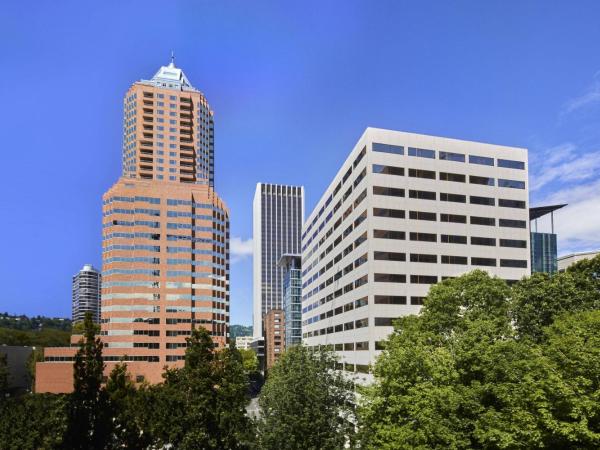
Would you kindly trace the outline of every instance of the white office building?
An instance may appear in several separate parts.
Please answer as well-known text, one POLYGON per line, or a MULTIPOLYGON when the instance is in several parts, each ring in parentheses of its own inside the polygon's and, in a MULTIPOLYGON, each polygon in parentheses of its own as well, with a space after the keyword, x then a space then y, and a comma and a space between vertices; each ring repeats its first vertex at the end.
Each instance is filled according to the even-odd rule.
POLYGON ((90 264, 85 264, 81 270, 72 277, 72 322, 82 322, 85 318, 86 313, 90 312, 94 323, 100 323, 101 291, 101 273, 90 264))
POLYGON ((381 129, 367 128, 304 224, 302 239, 302 330, 304 343, 309 346, 332 345, 348 371, 365 372, 380 352, 382 342, 393 330, 392 321, 399 316, 418 313, 431 284, 480 268, 506 280, 513 281, 529 274, 530 258, 529 248, 528 165, 526 149, 458 140, 381 129))
POLYGON ((253 204, 253 333, 256 338, 262 336, 262 324, 263 316, 273 309, 282 309, 284 269, 278 265, 283 254, 300 254, 302 224, 304 220, 304 188, 300 186, 293 186, 263 183, 257 183, 253 204))

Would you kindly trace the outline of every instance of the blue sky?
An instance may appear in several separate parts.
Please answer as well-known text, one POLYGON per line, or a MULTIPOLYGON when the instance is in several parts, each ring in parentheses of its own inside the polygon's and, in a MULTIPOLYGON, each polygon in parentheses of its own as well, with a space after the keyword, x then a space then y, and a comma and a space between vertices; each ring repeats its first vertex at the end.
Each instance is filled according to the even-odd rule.
POLYGON ((469 1, 408 2, 394 1, 300 1, 296 2, 226 1, 6 2, 0 14, 0 154, 2 159, 0 239, 3 247, 0 262, 0 312, 70 316, 70 278, 85 262, 101 265, 101 196, 117 179, 121 171, 122 97, 132 82, 152 76, 159 66, 168 63, 171 49, 192 83, 205 93, 216 115, 216 187, 231 209, 233 245, 231 323, 251 324, 251 270, 252 198, 257 181, 305 185, 306 208, 309 212, 367 125, 530 148, 531 204, 565 201, 571 204, 556 216, 560 253, 600 247, 600 25, 600 2, 469 1))

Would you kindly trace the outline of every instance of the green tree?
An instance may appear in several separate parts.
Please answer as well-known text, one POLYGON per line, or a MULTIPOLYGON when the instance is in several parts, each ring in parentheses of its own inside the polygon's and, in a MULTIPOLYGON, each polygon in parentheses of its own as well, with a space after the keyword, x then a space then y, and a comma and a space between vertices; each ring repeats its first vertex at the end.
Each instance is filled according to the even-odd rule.
POLYGON ((7 354, 0 354, 0 403, 3 401, 8 390, 9 382, 9 373, 7 363, 7 354))
POLYGON ((87 313, 84 322, 84 336, 79 345, 79 349, 75 355, 74 370, 74 391, 69 396, 67 411, 67 428, 64 440, 64 447, 71 449, 102 449, 106 447, 111 433, 111 417, 107 393, 102 387, 104 364, 102 358, 102 351, 103 345, 100 339, 96 337, 96 329, 91 318, 91 314, 87 313))
POLYGON ((149 413, 144 419, 144 428, 154 436, 156 446, 170 445, 179 449, 238 449, 250 447, 252 432, 251 423, 245 413, 248 383, 243 367, 241 355, 234 349, 215 351, 211 336, 204 328, 194 329, 189 339, 184 368, 177 369, 167 369, 163 375, 164 384, 147 388, 142 394, 141 401, 149 407, 149 413))
POLYGON ((353 402, 354 398, 353 385, 340 371, 334 370, 336 359, 330 350, 311 350, 303 346, 294 346, 284 353, 270 371, 259 400, 260 414, 258 422, 258 436, 260 449, 274 449, 320 449, 324 450, 344 448, 345 443, 352 441, 354 426, 353 421, 353 402))
POLYGON ((242 361, 244 369, 248 375, 253 374, 258 371, 258 359, 256 354, 257 353, 250 349, 240 349, 238 350, 242 357, 242 361))

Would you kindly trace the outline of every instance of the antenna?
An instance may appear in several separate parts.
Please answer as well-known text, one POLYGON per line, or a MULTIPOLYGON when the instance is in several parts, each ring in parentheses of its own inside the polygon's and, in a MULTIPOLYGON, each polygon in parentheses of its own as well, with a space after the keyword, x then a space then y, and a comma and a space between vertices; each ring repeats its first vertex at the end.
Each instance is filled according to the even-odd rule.
POLYGON ((171 50, 171 65, 174 66, 175 59, 174 52, 175 51, 171 50))

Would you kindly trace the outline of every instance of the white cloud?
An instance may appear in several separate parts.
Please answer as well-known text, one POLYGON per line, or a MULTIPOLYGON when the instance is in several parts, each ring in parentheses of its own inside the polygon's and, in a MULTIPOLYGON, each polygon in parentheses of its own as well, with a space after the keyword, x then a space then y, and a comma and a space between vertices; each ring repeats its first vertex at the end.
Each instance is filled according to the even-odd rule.
POLYGON ((577 152, 577 146, 571 143, 566 143, 547 150, 538 155, 532 160, 534 168, 530 185, 531 190, 535 191, 540 189, 546 185, 555 181, 564 182, 580 182, 600 176, 600 151, 581 151, 577 152))
POLYGON ((569 114, 575 111, 593 104, 600 102, 600 72, 597 72, 594 77, 594 80, 591 86, 589 86, 585 93, 577 97, 573 98, 566 102, 561 113, 563 115, 569 114))
POLYGON ((240 237, 232 237, 230 241, 230 245, 231 261, 233 263, 240 261, 253 254, 253 242, 252 238, 245 240, 240 237))

